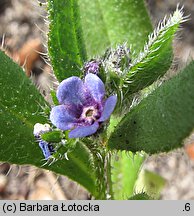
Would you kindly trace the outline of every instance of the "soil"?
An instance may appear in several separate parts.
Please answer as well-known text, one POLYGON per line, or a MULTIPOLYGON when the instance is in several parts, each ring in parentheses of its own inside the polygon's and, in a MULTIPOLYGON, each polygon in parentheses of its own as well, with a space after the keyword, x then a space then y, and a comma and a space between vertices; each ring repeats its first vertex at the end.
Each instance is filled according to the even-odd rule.
MULTIPOLYGON (((33 80, 47 100, 50 101, 49 94, 49 89, 52 87, 56 88, 57 84, 56 80, 52 75, 52 70, 47 63, 46 52, 46 39, 47 25, 45 25, 46 13, 45 6, 40 7, 36 0, 0 0, 0 39, 3 49, 19 64, 24 67, 27 76, 33 80)), ((88 199, 89 195, 82 187, 63 176, 58 176, 51 172, 47 171, 31 166, 23 166, 11 165, 3 162, 0 166, 0 199, 53 199, 57 200, 62 199, 88 199)), ((165 200, 180 199, 194 199, 194 163, 192 153, 191 147, 194 142, 193 135, 185 141, 185 147, 167 154, 156 155, 150 156, 144 164, 143 168, 157 173, 166 179, 166 185, 161 194, 161 199, 165 200)), ((147 4, 154 26, 167 14, 174 11, 178 3, 185 6, 184 9, 186 15, 190 15, 190 20, 182 25, 183 29, 175 43, 175 54, 178 67, 183 67, 192 58, 194 58, 194 0, 174 0, 170 1, 164 0, 147 0, 147 4)))

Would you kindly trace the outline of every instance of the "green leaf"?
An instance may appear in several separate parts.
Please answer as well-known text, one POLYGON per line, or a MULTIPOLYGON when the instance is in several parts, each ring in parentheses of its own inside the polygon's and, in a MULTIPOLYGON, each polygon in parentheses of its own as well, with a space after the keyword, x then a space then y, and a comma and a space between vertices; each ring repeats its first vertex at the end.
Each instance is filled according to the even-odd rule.
POLYGON ((50 29, 49 33, 48 48, 52 64, 55 74, 59 81, 61 81, 65 78, 75 75, 80 76, 80 69, 83 63, 86 59, 86 53, 85 48, 83 42, 82 32, 80 20, 79 8, 78 4, 76 0, 48 0, 49 19, 50 21, 49 29, 50 29))
POLYGON ((119 152, 112 160, 112 175, 113 189, 114 199, 119 200, 124 200, 133 195, 134 186, 139 174, 141 166, 145 159, 145 155, 142 154, 144 153, 140 153, 134 154, 130 152, 128 153, 124 152, 119 152))
POLYGON ((137 193, 142 191, 154 199, 159 199, 162 191, 166 183, 166 180, 162 177, 157 174, 147 170, 145 170, 141 172, 138 179, 136 183, 135 189, 137 193))
POLYGON ((148 153, 166 152, 182 146, 183 141, 192 131, 194 127, 194 62, 191 62, 185 69, 176 76, 162 85, 152 93, 145 98, 124 117, 111 135, 108 144, 111 149, 126 150, 134 152, 143 150, 148 153))
POLYGON ((89 57, 93 57, 95 55, 102 55, 107 48, 111 46, 114 47, 119 44, 123 44, 125 42, 133 46, 134 50, 140 51, 143 47, 148 35, 152 30, 152 26, 143 0, 124 0, 120 1, 116 0, 83 0, 79 1, 82 18, 82 23, 84 36, 86 43, 86 48, 89 57))
POLYGON ((33 135, 33 128, 35 123, 45 123, 49 120, 43 114, 42 108, 46 106, 46 103, 35 87, 25 75, 21 68, 1 51, 0 52, 0 84, 1 88, 0 101, 0 120, 1 124, 0 133, 0 161, 4 161, 16 164, 31 164, 46 169, 51 170, 59 174, 65 175, 84 186, 86 188, 95 196, 95 180, 94 173, 91 167, 92 159, 88 149, 80 143, 77 144, 75 150, 67 155, 69 159, 59 160, 50 166, 46 165, 42 167, 45 162, 41 151, 33 135))
POLYGON ((136 194, 132 196, 127 200, 152 200, 154 199, 145 193, 143 191, 142 193, 141 193, 136 194))
POLYGON ((148 35, 151 32, 152 28, 143 0, 135 1, 137 0, 125 0, 121 1, 113 0, 84 0, 80 1, 76 0, 48 0, 48 7, 50 24, 49 27, 49 33, 48 48, 52 64, 55 74, 60 82, 64 79, 73 75, 79 76, 81 73, 81 68, 86 60, 89 60, 95 56, 103 55, 106 49, 112 46, 118 45, 120 43, 128 42, 129 45, 133 45, 134 49, 138 51, 142 49, 148 35))
POLYGON ((132 66, 125 79, 124 80, 124 87, 123 89, 125 97, 142 89, 150 85, 160 77, 164 75, 171 65, 173 58, 173 54, 172 43, 175 35, 181 23, 185 21, 182 9, 178 9, 174 13, 167 21, 166 17, 163 22, 162 21, 150 36, 149 34, 149 39, 145 46, 143 51, 139 55, 139 56, 132 61, 132 66))

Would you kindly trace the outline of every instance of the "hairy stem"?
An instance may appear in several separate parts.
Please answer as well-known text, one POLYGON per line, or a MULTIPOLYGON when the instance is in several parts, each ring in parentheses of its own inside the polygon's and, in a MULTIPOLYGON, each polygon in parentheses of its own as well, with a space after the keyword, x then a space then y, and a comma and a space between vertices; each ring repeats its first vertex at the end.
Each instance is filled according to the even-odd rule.
POLYGON ((99 143, 88 142, 88 139, 85 143, 85 144, 91 152, 93 156, 93 163, 94 169, 96 176, 96 183, 95 181, 96 189, 96 194, 95 199, 101 200, 112 199, 113 199, 113 194, 111 176, 111 153, 107 151, 104 145, 100 145, 99 143))
POLYGON ((105 156, 104 152, 98 151, 94 151, 96 152, 93 152, 94 159, 94 163, 97 180, 96 178, 96 188, 98 196, 96 199, 106 200, 107 198, 107 194, 106 173, 104 167, 105 169, 105 160, 106 156, 105 156))

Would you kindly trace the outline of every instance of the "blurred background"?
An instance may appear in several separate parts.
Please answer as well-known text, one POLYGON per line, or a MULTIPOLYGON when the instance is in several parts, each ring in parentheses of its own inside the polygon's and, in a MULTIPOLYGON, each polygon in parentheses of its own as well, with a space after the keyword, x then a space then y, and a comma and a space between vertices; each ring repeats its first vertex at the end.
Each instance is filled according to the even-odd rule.
MULTIPOLYGON (((52 75, 52 70, 48 63, 46 52, 46 37, 47 31, 46 8, 44 4, 40 5, 37 0, 0 0, 0 42, 1 46, 11 58, 23 67, 27 76, 33 81, 47 100, 50 101, 49 90, 53 85, 55 79, 52 75)), ((89 195, 82 187, 63 176, 58 176, 51 172, 40 169, 30 166, 23 166, 11 165, 7 163, 0 163, 0 199, 41 199, 45 200, 52 199, 58 200, 73 199, 90 199, 89 195)), ((163 177, 165 185, 161 192, 160 199, 168 200, 175 199, 194 199, 194 135, 191 135, 185 142, 185 147, 170 153, 153 156, 149 157, 143 166, 143 170, 153 171, 163 177)), ((183 67, 192 59, 194 59, 194 0, 146 0, 147 4, 153 24, 156 25, 167 14, 173 12, 176 8, 178 3, 184 6, 185 15, 190 15, 190 19, 182 25, 182 30, 178 35, 174 43, 174 50, 175 56, 174 67, 179 69, 183 67)))

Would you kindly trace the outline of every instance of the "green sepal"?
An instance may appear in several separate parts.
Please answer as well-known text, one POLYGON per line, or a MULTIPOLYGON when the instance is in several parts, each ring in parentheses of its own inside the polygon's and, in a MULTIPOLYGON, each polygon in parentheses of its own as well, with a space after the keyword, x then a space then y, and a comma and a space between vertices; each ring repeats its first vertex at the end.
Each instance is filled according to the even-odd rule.
POLYGON ((55 130, 53 131, 52 131, 45 133, 41 135, 41 139, 45 140, 45 141, 53 143, 58 143, 62 141, 60 140, 64 138, 64 135, 61 131, 55 130))
POLYGON ((55 106, 59 105, 59 103, 56 95, 56 91, 52 90, 50 92, 52 99, 53 103, 55 106))

